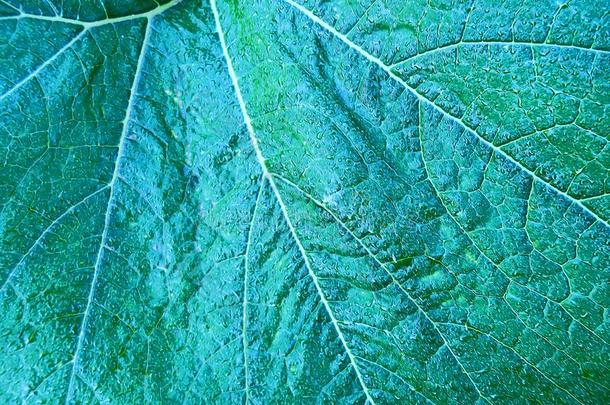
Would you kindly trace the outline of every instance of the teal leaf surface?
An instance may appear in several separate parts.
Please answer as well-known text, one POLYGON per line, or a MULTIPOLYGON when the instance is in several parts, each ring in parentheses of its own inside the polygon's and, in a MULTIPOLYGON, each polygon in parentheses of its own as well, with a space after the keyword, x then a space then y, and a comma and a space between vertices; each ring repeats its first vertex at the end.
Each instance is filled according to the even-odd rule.
POLYGON ((540 404, 610 404, 610 4, 605 0, 504 0, 99 0, 0 0, 0 403, 5 404, 540 404))

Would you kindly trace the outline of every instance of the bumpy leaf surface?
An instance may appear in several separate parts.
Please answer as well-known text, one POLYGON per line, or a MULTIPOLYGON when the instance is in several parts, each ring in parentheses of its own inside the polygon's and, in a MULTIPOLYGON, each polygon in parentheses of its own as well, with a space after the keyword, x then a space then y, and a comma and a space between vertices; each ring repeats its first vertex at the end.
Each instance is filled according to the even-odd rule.
POLYGON ((610 4, 605 0, 468 0, 0 0, 0 403, 132 404, 209 403, 297 404, 514 403, 597 404, 610 402, 610 4))

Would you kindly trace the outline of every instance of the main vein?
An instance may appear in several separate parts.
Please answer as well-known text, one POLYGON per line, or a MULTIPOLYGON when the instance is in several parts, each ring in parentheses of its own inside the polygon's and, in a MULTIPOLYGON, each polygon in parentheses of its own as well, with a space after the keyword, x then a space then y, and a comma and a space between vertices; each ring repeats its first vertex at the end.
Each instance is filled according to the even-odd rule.
POLYGON ((503 150, 484 138, 468 125, 460 118, 452 115, 421 94, 393 72, 392 69, 378 58, 369 53, 309 10, 301 5, 292 0, 283 0, 318 25, 336 37, 348 46, 379 67, 388 74, 388 76, 400 84, 411 93, 419 100, 430 106, 444 116, 457 123, 462 127, 471 132, 483 143, 490 148, 496 153, 502 156, 530 175, 533 179, 567 199, 578 206, 585 212, 610 229, 610 224, 599 216, 577 199, 544 180, 537 174, 525 166, 503 150))
POLYGON ((94 267, 93 276, 76 346, 75 350, 70 378, 65 403, 68 404, 73 394, 76 375, 83 344, 92 306, 105 248, 115 195, 115 187, 119 174, 121 161, 124 155, 125 144, 134 102, 137 91, 142 74, 142 69, 150 36, 152 21, 152 17, 147 19, 145 35, 142 43, 132 84, 125 116, 122 123, 122 132, 120 137, 116 159, 113 174, 109 184, 110 192, 107 204, 103 229, 99 247, 94 267))
POLYGON ((210 0, 210 5, 214 16, 216 28, 227 67, 240 108, 244 120, 249 134, 250 141, 253 147, 258 162, 263 173, 263 177, 268 181, 280 207, 282 214, 297 247, 303 259, 306 268, 313 282, 322 303, 331 320, 331 321, 354 370, 367 400, 371 404, 376 404, 371 396, 368 388, 365 384, 355 357, 352 353, 336 318, 321 287, 318 279, 313 270, 307 254, 298 236, 290 218, 287 208, 272 176, 267 168, 266 161, 262 153, 248 112, 239 86, 238 79, 229 54, 221 24, 218 10, 216 4, 216 0, 210 0))

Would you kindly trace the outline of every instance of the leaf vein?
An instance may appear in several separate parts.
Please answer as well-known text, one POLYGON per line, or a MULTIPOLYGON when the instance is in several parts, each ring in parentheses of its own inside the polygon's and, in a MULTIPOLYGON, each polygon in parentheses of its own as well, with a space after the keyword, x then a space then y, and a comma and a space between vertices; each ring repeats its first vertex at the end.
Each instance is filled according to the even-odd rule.
POLYGON ((235 95, 238 101, 248 132, 250 140, 256 155, 257 160, 263 172, 263 176, 267 179, 280 207, 282 214, 291 234, 300 253, 303 258, 305 266, 311 278, 345 351, 348 356, 354 370, 368 402, 374 405, 376 403, 371 396, 362 376, 355 357, 350 350, 342 331, 314 272, 310 263, 309 258, 298 236, 290 218, 285 204, 267 167, 265 159, 262 153, 249 115, 238 83, 238 79, 231 60, 220 21, 220 17, 215 0, 210 0, 210 5, 214 16, 215 24, 219 40, 226 63, 228 72, 234 88, 235 95))
POLYGON ((82 199, 65 210, 45 228, 35 241, 21 258, 13 268, 0 288, 0 292, 2 292, 10 282, 23 262, 43 240, 46 235, 68 215, 91 198, 110 187, 109 185, 105 185, 82 199))
POLYGON ((72 47, 76 42, 82 38, 84 34, 89 30, 83 29, 73 38, 67 43, 48 59, 41 64, 35 69, 26 76, 16 83, 8 90, 4 94, 0 95, 0 101, 4 100, 5 98, 9 96, 39 74, 43 70, 66 51, 72 47))

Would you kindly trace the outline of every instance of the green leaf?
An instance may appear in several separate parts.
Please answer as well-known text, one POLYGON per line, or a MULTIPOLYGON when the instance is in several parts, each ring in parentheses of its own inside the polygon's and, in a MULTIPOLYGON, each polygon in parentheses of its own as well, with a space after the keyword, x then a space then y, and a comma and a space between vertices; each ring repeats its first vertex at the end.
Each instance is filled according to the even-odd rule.
POLYGON ((224 404, 233 403, 273 404, 536 403, 600 404, 610 402, 610 7, 605 0, 542 1, 348 0, 170 0, 0 0, 0 395, 0 403, 224 404))

